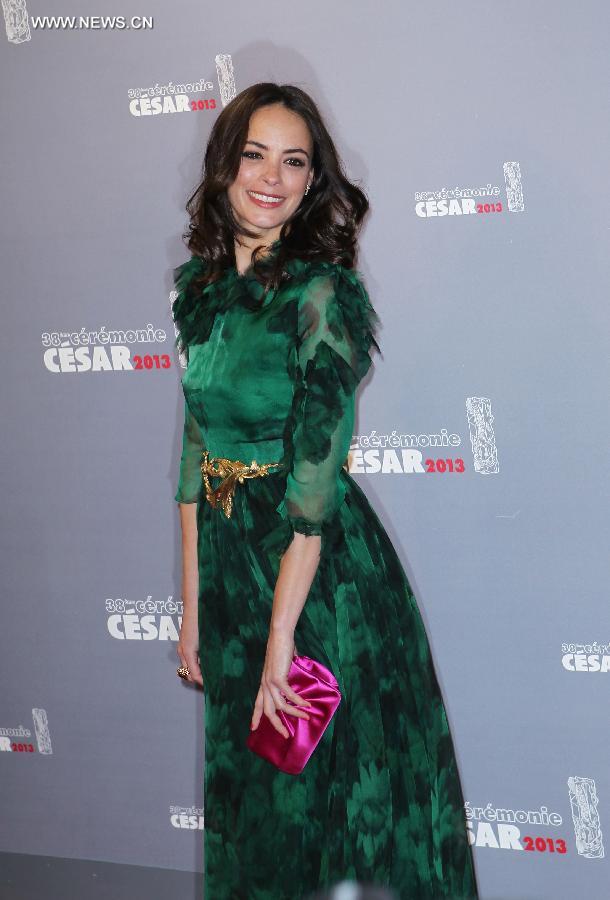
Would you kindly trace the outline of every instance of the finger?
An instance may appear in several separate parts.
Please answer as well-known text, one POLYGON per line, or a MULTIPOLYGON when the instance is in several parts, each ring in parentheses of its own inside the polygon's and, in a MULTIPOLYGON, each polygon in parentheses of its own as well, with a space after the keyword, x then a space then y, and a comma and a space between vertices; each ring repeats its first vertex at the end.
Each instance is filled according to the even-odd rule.
POLYGON ((186 664, 190 671, 190 681, 203 685, 203 680, 200 666, 197 653, 196 651, 185 651, 184 655, 186 660, 186 664))
POLYGON ((308 720, 310 719, 310 715, 303 711, 296 708, 296 706, 289 704, 284 701, 280 701, 276 708, 282 709, 283 712, 294 717, 301 718, 308 720))
POLYGON ((287 702, 280 694, 279 690, 271 689, 276 709, 279 708, 286 713, 296 717, 303 718, 308 720, 310 717, 306 712, 287 702))
MULTIPOLYGON (((180 663, 180 667, 187 667, 186 657, 180 650, 178 653, 180 663)), ((181 680, 186 681, 190 680, 189 676, 185 675, 181 675, 181 680)))
POLYGON ((181 653, 184 661, 182 665, 186 665, 189 669, 191 675, 187 677, 188 682, 195 683, 203 686, 203 680, 200 666, 196 650, 190 651, 186 650, 181 653))
POLYGON ((276 713, 270 693, 266 690, 264 701, 264 711, 275 729, 286 738, 289 738, 289 733, 279 717, 276 713))
POLYGON ((262 688, 259 689, 255 703, 253 715, 251 721, 251 730, 255 730, 258 726, 263 712, 263 697, 262 688))
POLYGON ((288 699, 300 706, 312 707, 312 705, 310 701, 303 697, 297 694, 290 686, 286 681, 285 685, 280 685, 279 688, 282 693, 286 695, 287 699, 288 699))

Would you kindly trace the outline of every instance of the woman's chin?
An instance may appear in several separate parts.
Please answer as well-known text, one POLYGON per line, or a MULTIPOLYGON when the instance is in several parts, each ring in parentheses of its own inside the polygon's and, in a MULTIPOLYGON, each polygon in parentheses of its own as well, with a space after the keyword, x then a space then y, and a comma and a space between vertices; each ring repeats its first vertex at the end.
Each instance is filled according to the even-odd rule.
POLYGON ((272 233, 277 232, 278 236, 281 228, 286 220, 286 217, 270 216, 251 216, 247 217, 242 217, 241 222, 250 230, 256 231, 261 238, 266 238, 272 233))

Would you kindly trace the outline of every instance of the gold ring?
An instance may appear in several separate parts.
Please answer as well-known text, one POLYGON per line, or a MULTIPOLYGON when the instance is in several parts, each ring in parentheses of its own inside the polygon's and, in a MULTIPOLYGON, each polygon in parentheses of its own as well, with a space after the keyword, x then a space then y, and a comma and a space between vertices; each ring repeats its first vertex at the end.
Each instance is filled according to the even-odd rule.
POLYGON ((190 669, 186 666, 182 666, 176 669, 177 675, 181 678, 187 680, 190 675, 190 669))

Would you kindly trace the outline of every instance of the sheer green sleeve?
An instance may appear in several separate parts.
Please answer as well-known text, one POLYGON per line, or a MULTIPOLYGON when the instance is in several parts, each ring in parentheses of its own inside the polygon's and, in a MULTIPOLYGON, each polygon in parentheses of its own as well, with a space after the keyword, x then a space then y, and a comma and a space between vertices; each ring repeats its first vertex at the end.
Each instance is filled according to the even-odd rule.
MULTIPOLYGON (((172 314, 176 330, 176 347, 185 354, 188 367, 189 349, 190 344, 205 340, 203 333, 199 331, 199 323, 204 319, 207 328, 209 316, 202 316, 200 312, 200 302, 201 290, 193 290, 195 277, 204 271, 206 265, 200 257, 192 256, 189 260, 174 269, 173 276, 176 289, 176 296, 172 306, 172 314)), ((202 454, 205 448, 202 433, 197 421, 190 409, 185 394, 184 405, 184 422, 182 438, 182 449, 179 470, 177 492, 174 499, 181 503, 196 503, 199 499, 202 487, 202 479, 200 467, 202 454)))
POLYGON ((200 468, 202 453, 204 449, 204 443, 199 425, 185 399, 184 404, 184 423, 182 441, 182 449, 179 467, 178 489, 174 499, 181 503, 194 503, 199 500, 202 484, 202 477, 200 468))
MULTIPOLYGON (((205 447, 203 436, 199 425, 189 406, 185 395, 184 404, 184 412, 181 455, 179 467, 177 492, 174 499, 180 503, 194 503, 199 500, 202 487, 201 460, 203 451, 205 447)), ((188 367, 189 349, 187 345, 185 352, 188 367)))
POLYGON ((351 443, 355 414, 355 394, 357 386, 371 364, 370 347, 379 348, 373 334, 378 319, 359 276, 355 271, 329 265, 326 271, 313 277, 306 283, 298 301, 297 356, 296 379, 288 439, 290 464, 285 493, 277 510, 293 531, 310 535, 322 535, 326 524, 335 516, 345 496, 347 473, 344 469, 351 443))

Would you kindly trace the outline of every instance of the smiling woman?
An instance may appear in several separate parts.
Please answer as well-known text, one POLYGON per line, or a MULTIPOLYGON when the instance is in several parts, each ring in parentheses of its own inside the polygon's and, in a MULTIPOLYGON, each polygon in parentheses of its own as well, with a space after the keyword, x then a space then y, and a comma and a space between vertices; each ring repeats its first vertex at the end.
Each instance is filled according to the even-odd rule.
POLYGON ((311 97, 297 88, 264 83, 243 91, 228 104, 215 122, 205 152, 201 182, 186 204, 191 220, 185 238, 192 254, 207 263, 196 275, 194 288, 202 289, 216 281, 236 262, 240 274, 252 264, 256 276, 271 288, 279 288, 286 259, 324 260, 351 268, 354 264, 357 234, 369 205, 363 191, 346 177, 332 139, 311 97), (258 268, 259 253, 281 236, 280 253, 265 274, 258 268))
POLYGON ((180 675, 205 691, 204 896, 208 900, 294 900, 349 878, 394 888, 401 898, 471 900, 477 893, 456 758, 428 641, 414 595, 389 537, 365 495, 345 467, 354 427, 356 388, 371 366, 378 318, 354 264, 357 235, 368 204, 364 193, 345 176, 330 136, 311 97, 292 85, 258 84, 239 94, 218 117, 206 149, 203 181, 189 202, 191 259, 177 268, 174 318, 188 363, 182 383, 185 398, 183 442, 177 495, 182 533, 184 611, 178 647, 180 675), (335 675, 343 699, 302 772, 289 775, 249 749, 246 739, 261 724, 287 738, 286 724, 315 714, 287 680, 297 650, 335 675))
MULTIPOLYGON (((293 215, 311 186, 314 174, 311 166, 312 139, 304 119, 281 104, 276 103, 256 110, 250 118, 248 134, 238 174, 227 193, 234 213, 241 223, 251 229, 264 230, 267 243, 278 239, 284 222, 293 215), (265 135, 265 144, 260 138, 265 135)), ((247 269, 251 261, 251 249, 242 245, 237 250, 238 269, 247 269)))

